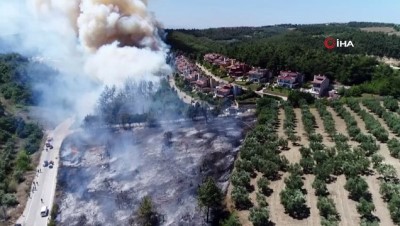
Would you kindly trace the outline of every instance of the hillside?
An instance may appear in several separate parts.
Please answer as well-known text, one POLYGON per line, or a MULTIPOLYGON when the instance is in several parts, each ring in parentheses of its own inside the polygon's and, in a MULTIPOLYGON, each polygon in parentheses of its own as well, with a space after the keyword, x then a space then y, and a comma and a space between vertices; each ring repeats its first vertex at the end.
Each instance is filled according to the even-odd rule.
POLYGON ((5 55, 0 55, 0 120, 0 202, 2 206, 6 208, 5 212, 1 212, 0 218, 4 220, 10 220, 17 216, 19 211, 21 210, 19 204, 24 204, 27 200, 30 189, 28 185, 34 177, 33 168, 33 162, 36 157, 35 153, 40 149, 40 145, 43 135, 42 129, 34 122, 29 121, 21 111, 23 112, 27 104, 31 104, 34 102, 31 90, 28 84, 28 78, 26 72, 26 68, 29 64, 27 59, 15 54, 7 54, 5 55))

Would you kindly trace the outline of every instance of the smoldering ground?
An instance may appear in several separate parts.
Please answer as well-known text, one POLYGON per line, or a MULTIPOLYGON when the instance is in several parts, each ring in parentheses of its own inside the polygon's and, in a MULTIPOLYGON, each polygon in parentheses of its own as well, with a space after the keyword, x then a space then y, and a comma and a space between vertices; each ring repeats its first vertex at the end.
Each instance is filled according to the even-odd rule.
POLYGON ((64 141, 61 160, 62 164, 59 176, 59 183, 62 195, 57 199, 61 206, 60 221, 62 225, 81 225, 83 221, 88 225, 128 225, 129 220, 135 212, 142 197, 149 195, 153 200, 158 211, 163 217, 165 225, 202 225, 204 220, 204 213, 199 209, 196 199, 196 193, 198 186, 206 176, 213 176, 222 187, 226 189, 231 168, 243 135, 242 125, 237 124, 242 120, 227 118, 215 120, 209 123, 199 122, 194 123, 190 122, 174 123, 167 126, 155 128, 138 128, 117 131, 112 133, 105 131, 93 133, 83 133, 75 134, 64 141), (166 142, 164 134, 168 131, 172 131, 172 139, 166 142))

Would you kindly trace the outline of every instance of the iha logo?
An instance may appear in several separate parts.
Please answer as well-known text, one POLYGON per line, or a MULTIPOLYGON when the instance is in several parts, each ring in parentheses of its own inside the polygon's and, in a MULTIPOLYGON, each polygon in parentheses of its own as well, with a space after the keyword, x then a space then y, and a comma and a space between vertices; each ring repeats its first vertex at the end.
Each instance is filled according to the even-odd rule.
POLYGON ((341 41, 343 40, 336 39, 332 37, 327 37, 324 42, 324 45, 327 49, 342 48, 354 47, 354 45, 352 41, 346 41, 348 40, 341 41))

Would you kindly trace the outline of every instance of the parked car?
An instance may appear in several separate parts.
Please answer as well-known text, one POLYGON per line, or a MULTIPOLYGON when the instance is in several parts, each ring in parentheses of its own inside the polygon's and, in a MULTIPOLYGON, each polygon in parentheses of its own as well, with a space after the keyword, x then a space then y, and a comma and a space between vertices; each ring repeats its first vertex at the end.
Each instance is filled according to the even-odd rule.
POLYGON ((43 167, 47 167, 49 164, 49 163, 46 159, 43 164, 43 167))

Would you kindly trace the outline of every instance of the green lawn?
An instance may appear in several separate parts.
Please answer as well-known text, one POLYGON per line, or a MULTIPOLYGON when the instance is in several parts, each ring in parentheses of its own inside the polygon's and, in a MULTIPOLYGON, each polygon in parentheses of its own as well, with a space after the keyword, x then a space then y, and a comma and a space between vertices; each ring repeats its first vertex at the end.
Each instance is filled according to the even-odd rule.
POLYGON ((258 90, 256 89, 258 88, 262 85, 255 83, 248 85, 248 88, 254 91, 258 90))
POLYGON ((246 86, 247 88, 248 84, 247 86, 245 81, 235 81, 235 83, 242 86, 246 86))
POLYGON ((283 89, 285 88, 279 89, 275 88, 274 90, 266 89, 264 89, 264 93, 266 93, 278 95, 287 96, 289 95, 289 91, 291 90, 287 89, 283 89))

